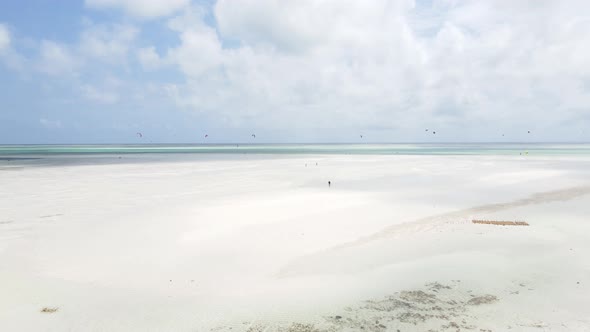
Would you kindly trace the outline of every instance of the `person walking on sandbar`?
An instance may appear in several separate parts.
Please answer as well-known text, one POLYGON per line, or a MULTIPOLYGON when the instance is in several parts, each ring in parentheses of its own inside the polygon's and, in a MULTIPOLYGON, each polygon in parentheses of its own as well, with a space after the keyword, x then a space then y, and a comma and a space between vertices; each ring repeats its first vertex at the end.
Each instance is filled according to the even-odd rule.
POLYGON ((331 186, 331 181, 328 181, 328 184, 330 188, 331 186))

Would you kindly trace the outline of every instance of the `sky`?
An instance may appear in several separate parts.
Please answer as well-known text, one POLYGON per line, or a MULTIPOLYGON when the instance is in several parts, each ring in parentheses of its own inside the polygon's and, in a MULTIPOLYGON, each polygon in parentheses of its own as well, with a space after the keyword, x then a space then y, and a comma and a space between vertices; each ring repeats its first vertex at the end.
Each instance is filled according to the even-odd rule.
POLYGON ((590 142, 590 1, 517 0, 471 1, 447 0, 368 0, 24 0, 0 2, 0 144, 155 143, 304 142, 590 142))

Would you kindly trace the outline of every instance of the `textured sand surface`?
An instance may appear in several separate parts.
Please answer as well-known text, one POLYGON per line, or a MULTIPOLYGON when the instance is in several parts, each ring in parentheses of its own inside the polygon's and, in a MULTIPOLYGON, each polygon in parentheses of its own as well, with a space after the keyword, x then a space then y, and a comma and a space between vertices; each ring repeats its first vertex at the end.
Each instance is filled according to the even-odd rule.
POLYGON ((249 155, 178 162, 156 162, 44 167, 16 166, 0 160, 0 326, 7 331, 437 331, 590 331, 590 159, 581 157, 420 156, 303 156, 275 158, 249 155), (526 228, 473 224, 472 220, 523 220, 530 224, 526 228))

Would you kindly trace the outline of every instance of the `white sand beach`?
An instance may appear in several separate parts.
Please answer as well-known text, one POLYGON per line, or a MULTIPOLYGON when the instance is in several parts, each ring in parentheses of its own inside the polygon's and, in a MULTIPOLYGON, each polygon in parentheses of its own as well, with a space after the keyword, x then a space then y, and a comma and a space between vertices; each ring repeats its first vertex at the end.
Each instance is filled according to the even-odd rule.
POLYGON ((0 331, 489 331, 590 331, 590 157, 483 156, 396 156, 326 155, 272 156, 238 155, 231 158, 202 158, 195 160, 40 167, 19 167, 4 160, 0 165, 0 331), (472 219, 527 221, 529 226, 473 225, 472 219))

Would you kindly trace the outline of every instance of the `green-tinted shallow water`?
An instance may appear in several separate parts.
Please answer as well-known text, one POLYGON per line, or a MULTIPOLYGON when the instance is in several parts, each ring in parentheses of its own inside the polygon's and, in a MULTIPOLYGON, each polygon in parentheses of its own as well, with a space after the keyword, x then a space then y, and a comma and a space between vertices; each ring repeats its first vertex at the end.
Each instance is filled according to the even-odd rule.
POLYGON ((394 154, 417 155, 517 155, 521 154, 548 155, 590 155, 590 144, 279 144, 243 145, 229 144, 225 145, 171 144, 152 144, 148 145, 16 145, 0 146, 0 157, 21 156, 75 155, 134 154, 275 154, 366 154, 389 155, 394 154))

